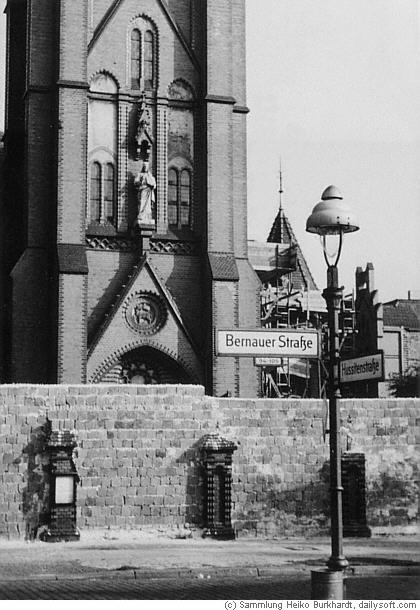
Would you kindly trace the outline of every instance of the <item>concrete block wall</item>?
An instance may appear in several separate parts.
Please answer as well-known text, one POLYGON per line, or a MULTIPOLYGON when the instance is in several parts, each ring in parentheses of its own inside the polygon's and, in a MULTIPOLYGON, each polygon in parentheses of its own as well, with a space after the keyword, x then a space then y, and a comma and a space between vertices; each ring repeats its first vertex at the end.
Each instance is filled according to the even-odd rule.
MULTIPOLYGON (((328 436, 324 441, 325 403, 315 400, 221 399, 205 396, 202 386, 139 386, 97 385, 59 386, 3 385, 0 390, 0 537, 35 537, 48 519, 49 477, 45 441, 49 428, 74 430, 78 444, 75 459, 80 480, 77 492, 78 527, 83 528, 159 528, 164 530, 187 524, 201 528, 203 511, 203 477, 200 465, 200 438, 216 431, 239 445, 233 456, 232 520, 238 536, 308 535, 328 532, 328 436)), ((342 445, 344 450, 365 453, 366 459, 368 525, 375 531, 389 532, 398 527, 407 529, 416 522, 418 509, 417 470, 418 457, 419 399, 370 400, 342 400, 342 445)))

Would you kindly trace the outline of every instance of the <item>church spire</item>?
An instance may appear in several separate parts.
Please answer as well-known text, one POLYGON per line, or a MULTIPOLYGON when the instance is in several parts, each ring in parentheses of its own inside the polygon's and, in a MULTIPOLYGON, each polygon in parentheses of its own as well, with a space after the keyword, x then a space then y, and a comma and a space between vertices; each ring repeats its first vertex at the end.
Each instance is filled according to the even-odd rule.
POLYGON ((279 163, 279 208, 278 217, 280 222, 279 223, 279 234, 280 242, 282 242, 283 234, 282 219, 283 215, 282 202, 283 186, 282 171, 281 158, 280 156, 279 163))
POLYGON ((283 204, 282 195, 284 191, 283 188, 283 179, 282 172, 281 157, 280 156, 279 167, 279 191, 278 189, 279 197, 279 209, 268 237, 267 242, 284 243, 290 243, 290 238, 288 228, 285 223, 287 223, 283 208, 283 204))

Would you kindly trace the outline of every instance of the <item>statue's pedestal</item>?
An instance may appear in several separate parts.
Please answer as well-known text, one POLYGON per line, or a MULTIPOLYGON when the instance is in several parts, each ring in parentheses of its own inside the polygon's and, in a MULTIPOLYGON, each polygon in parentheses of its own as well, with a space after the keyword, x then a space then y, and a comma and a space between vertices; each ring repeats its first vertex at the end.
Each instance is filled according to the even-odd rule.
POLYGON ((135 231, 139 239, 140 247, 142 254, 150 250, 150 239, 153 234, 156 230, 156 226, 154 222, 153 224, 141 224, 137 225, 135 231))

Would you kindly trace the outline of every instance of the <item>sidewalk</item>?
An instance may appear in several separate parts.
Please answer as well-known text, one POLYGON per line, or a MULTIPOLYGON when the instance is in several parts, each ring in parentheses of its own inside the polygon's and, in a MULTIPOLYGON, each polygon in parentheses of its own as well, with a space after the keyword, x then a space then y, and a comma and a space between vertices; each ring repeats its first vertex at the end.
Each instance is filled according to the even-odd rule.
MULTIPOLYGON (((172 537, 156 531, 87 530, 81 532, 80 542, 56 543, 13 541, 0 540, 0 581, 7 581, 31 579, 44 579, 131 578, 174 578, 188 576, 203 578, 217 574, 270 576, 279 573, 307 571, 324 566, 330 554, 330 538, 283 538, 266 540, 243 538, 232 541, 221 541, 191 537, 184 538, 182 529, 172 537)), ((393 574, 420 575, 420 535, 344 539, 344 552, 350 564, 350 573, 359 576, 374 572, 382 575, 393 574)))

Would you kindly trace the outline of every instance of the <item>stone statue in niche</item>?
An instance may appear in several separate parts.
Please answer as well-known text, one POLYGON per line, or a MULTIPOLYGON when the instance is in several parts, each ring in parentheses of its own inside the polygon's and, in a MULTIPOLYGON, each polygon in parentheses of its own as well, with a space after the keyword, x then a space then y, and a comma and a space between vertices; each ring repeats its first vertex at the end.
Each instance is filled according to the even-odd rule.
POLYGON ((146 94, 143 92, 140 97, 138 105, 137 130, 135 136, 136 156, 138 161, 141 158, 149 160, 150 150, 153 143, 153 138, 151 134, 151 119, 149 110, 146 103, 146 94))
POLYGON ((145 160, 143 162, 141 171, 137 174, 134 180, 134 183, 137 190, 138 208, 136 223, 138 226, 155 224, 154 214, 156 181, 149 168, 149 162, 145 160))
POLYGON ((134 182, 136 188, 138 204, 137 215, 135 226, 145 227, 155 226, 155 199, 156 181, 149 167, 149 162, 153 140, 150 133, 151 125, 151 120, 149 110, 147 106, 145 93, 143 92, 140 97, 138 107, 137 132, 135 137, 136 145, 136 155, 138 160, 142 160, 142 164, 141 171, 137 173, 134 182))

